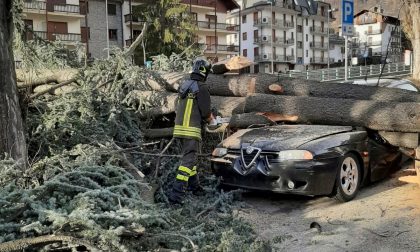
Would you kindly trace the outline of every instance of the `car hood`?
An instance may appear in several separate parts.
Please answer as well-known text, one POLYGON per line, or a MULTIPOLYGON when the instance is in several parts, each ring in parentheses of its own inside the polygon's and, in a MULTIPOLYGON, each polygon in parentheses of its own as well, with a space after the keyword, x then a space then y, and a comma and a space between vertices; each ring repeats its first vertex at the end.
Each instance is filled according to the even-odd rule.
POLYGON ((280 126, 264 127, 264 128, 240 130, 222 142, 221 145, 226 148, 233 149, 240 149, 250 145, 254 147, 260 148, 264 151, 280 151, 284 150, 297 149, 301 146, 314 140, 328 136, 352 131, 352 127, 344 126, 334 126, 312 125, 278 125, 280 126))

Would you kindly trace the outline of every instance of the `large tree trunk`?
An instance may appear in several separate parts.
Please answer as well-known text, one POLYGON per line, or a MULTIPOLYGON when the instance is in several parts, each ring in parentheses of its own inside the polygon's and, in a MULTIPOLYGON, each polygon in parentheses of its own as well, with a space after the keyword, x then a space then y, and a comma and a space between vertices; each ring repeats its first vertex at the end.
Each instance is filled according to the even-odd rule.
POLYGON ((27 150, 23 125, 22 120, 21 111, 19 103, 16 82, 16 77, 14 63, 14 58, 12 49, 13 35, 13 25, 12 8, 13 0, 4 0, 0 2, 0 65, 1 69, 0 80, 0 156, 6 153, 16 160, 20 161, 22 169, 26 167, 27 159, 27 150))
POLYGON ((416 15, 412 17, 413 21, 413 23, 414 39, 410 42, 412 42, 413 52, 413 78, 420 81, 420 13, 419 6, 416 6, 415 9, 416 15))
POLYGON ((298 116, 297 123, 313 124, 342 125, 357 126, 361 126, 376 130, 410 132, 420 132, 420 103, 400 103, 372 101, 362 101, 347 99, 324 98, 308 97, 300 97, 269 95, 260 94, 251 96, 246 99, 244 110, 246 112, 268 112, 283 115, 294 115, 298 116))
MULTIPOLYGON (((143 91, 136 90, 129 93, 128 103, 132 105, 138 103, 140 106, 140 112, 144 107, 147 112, 141 115, 144 117, 154 117, 162 115, 166 115, 175 112, 177 102, 178 94, 174 93, 167 92, 143 91)), ((240 113, 243 109, 243 105, 245 101, 245 97, 233 97, 211 96, 211 103, 212 107, 216 108, 219 114, 224 117, 230 117, 234 113, 240 113)))
MULTIPOLYGON (((276 76, 265 74, 259 74, 257 75, 245 75, 235 76, 213 75, 209 76, 207 82, 211 94, 218 96, 240 96, 244 97, 256 93, 261 93, 270 94, 274 92, 270 89, 270 85, 277 84, 283 87, 282 94, 292 96, 302 96, 325 97, 362 100, 394 101, 403 102, 420 102, 420 95, 411 91, 396 89, 360 85, 356 85, 337 83, 322 83, 315 81, 296 79, 282 78, 280 79, 276 76)), ((172 90, 176 89, 186 75, 169 74, 162 77, 168 82, 167 86, 172 90)))

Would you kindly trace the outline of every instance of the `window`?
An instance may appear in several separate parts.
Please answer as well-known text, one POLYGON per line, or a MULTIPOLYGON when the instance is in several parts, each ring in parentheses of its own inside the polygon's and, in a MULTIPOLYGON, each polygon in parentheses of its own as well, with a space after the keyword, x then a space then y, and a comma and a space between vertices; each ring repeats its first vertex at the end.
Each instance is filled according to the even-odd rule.
POLYGON ((243 49, 243 56, 245 57, 249 56, 247 54, 247 49, 243 49))
POLYGON ((306 57, 309 57, 309 52, 310 51, 306 50, 306 57))
POLYGON ((291 55, 294 56, 294 48, 292 48, 291 51, 291 55))
POLYGON ((116 4, 108 4, 108 15, 116 15, 116 4))
POLYGON ((306 34, 306 42, 308 42, 308 34, 306 34))
POLYGON ((297 32, 301 33, 302 31, 303 33, 303 27, 300 25, 298 25, 297 28, 297 32))
POLYGON ((306 26, 308 26, 308 18, 306 18, 306 26))
POLYGON ((244 25, 247 21, 247 17, 248 16, 244 15, 242 17, 242 22, 244 25))
POLYGON ((116 40, 118 39, 117 34, 117 29, 109 29, 108 35, 110 40, 116 40))
POLYGON ((303 42, 302 41, 298 41, 297 43, 297 47, 301 49, 302 47, 303 49, 303 42))
POLYGON ((259 55, 259 47, 255 47, 254 50, 254 57, 258 57, 259 55))
POLYGON ((259 73, 259 65, 254 65, 254 73, 259 73))
POLYGON ((253 20, 254 24, 257 24, 258 22, 258 12, 254 12, 253 15, 253 20))
POLYGON ((258 34, 259 34, 258 30, 254 30, 254 41, 258 41, 258 36, 259 38, 258 34))
POLYGON ((345 52, 345 47, 341 47, 341 53, 344 54, 345 52))
POLYGON ((242 36, 243 37, 243 41, 246 41, 247 39, 247 32, 244 32, 242 36))

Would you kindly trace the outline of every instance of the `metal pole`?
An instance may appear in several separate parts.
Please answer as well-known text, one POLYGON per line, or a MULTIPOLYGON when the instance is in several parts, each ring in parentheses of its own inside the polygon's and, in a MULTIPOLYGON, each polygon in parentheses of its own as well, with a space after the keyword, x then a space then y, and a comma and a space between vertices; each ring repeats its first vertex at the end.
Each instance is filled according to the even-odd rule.
POLYGON ((110 52, 109 35, 109 31, 108 14, 108 0, 105 0, 105 3, 106 7, 105 5, 106 11, 105 10, 106 20, 106 26, 107 48, 107 55, 108 59, 110 56, 110 52))
POLYGON ((271 34, 272 32, 271 37, 271 48, 272 52, 271 67, 271 71, 272 69, 271 73, 274 74, 274 50, 273 41, 274 41, 273 34, 274 36, 273 31, 273 21, 274 23, 273 16, 273 2, 275 1, 271 1, 271 34))
POLYGON ((330 10, 330 6, 327 15, 327 36, 328 44, 327 57, 328 63, 327 61, 327 66, 328 72, 327 70, 328 81, 330 78, 329 74, 330 66, 330 13, 332 13, 331 8, 330 10))
POLYGON ((345 81, 349 80, 348 79, 348 36, 345 36, 345 81))

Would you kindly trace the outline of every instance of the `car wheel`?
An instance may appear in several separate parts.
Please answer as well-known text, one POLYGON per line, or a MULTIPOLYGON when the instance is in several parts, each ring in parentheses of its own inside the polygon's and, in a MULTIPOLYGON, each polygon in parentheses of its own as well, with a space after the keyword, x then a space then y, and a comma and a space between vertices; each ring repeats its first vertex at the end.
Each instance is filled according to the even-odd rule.
POLYGON ((343 158, 338 168, 339 168, 337 173, 335 193, 335 199, 341 202, 346 202, 354 199, 359 190, 361 183, 362 177, 361 168, 359 162, 357 158, 354 154, 346 154, 343 158))

